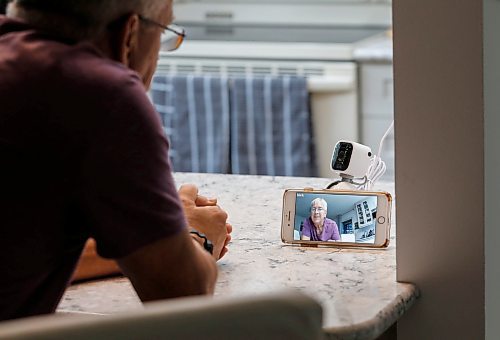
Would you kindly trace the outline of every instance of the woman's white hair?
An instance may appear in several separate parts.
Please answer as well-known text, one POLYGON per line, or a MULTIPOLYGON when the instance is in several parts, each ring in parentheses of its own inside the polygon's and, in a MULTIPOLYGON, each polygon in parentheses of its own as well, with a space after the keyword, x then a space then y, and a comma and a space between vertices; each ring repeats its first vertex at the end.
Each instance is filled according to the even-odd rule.
POLYGON ((124 16, 131 13, 137 13, 147 17, 155 17, 162 9, 167 4, 167 0, 14 0, 7 6, 7 16, 20 19, 36 27, 51 33, 55 33, 61 36, 77 40, 86 40, 94 38, 98 36, 112 23, 124 16))
POLYGON ((311 208, 313 207, 315 203, 320 205, 321 206, 322 206, 326 213, 328 206, 327 201, 322 198, 319 197, 314 199, 311 202, 311 208))

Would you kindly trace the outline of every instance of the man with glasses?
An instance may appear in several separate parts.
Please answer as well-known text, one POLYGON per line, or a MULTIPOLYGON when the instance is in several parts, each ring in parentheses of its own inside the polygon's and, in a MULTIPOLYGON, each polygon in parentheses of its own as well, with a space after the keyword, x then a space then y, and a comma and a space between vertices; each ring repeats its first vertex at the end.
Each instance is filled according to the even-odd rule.
POLYGON ((196 186, 187 185, 176 191, 168 156, 168 145, 158 116, 146 94, 156 67, 160 44, 171 50, 178 48, 184 37, 183 29, 172 25, 172 0, 14 0, 7 6, 7 16, 0 16, 0 238, 2 245, 0 260, 0 320, 54 312, 70 279, 87 240, 93 238, 99 255, 116 261, 121 271, 129 278, 142 301, 213 292, 217 274, 216 261, 226 253, 232 227, 227 222, 227 214, 216 205, 216 200, 199 196, 196 186))
POLYGON ((321 198, 316 198, 311 201, 310 217, 305 220, 302 225, 302 233, 301 238, 302 240, 321 241, 340 241, 340 234, 336 222, 327 218, 327 202, 321 198))

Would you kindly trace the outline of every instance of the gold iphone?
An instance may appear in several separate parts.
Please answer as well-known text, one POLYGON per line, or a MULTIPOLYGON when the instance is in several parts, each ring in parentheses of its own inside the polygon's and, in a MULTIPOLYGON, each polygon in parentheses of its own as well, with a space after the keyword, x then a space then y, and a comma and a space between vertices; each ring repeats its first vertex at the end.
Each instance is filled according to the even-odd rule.
POLYGON ((284 192, 281 234, 282 242, 310 246, 359 247, 383 248, 389 246, 390 232, 390 219, 392 199, 390 194, 386 192, 354 191, 337 190, 289 189, 284 192))

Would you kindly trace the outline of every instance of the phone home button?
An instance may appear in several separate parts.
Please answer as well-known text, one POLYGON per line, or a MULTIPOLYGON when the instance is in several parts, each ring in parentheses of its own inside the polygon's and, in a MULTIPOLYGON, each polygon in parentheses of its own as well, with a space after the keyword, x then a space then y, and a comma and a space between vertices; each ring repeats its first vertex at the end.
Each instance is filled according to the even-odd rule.
POLYGON ((385 223, 385 217, 381 216, 377 218, 378 223, 381 224, 385 223))

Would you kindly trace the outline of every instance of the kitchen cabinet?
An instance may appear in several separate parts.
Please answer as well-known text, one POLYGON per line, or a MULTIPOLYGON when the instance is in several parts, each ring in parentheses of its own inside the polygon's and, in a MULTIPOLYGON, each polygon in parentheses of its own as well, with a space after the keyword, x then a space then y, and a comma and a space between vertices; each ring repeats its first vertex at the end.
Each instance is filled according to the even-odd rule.
MULTIPOLYGON (((393 120, 394 109, 393 90, 393 74, 392 61, 369 61, 360 63, 360 127, 361 143, 369 146, 374 154, 378 154, 379 144, 381 139, 393 120)), ((386 164, 387 169, 385 174, 382 178, 386 180, 392 180, 394 177, 394 134, 391 130, 385 141, 380 155, 386 164)))
POLYGON ((370 207, 367 200, 361 200, 355 204, 357 217, 358 221, 358 227, 360 228, 369 225, 373 224, 373 223, 372 209, 374 209, 374 207, 370 207))
POLYGON ((375 223, 376 205, 376 201, 364 199, 356 203, 355 206, 356 216, 358 221, 355 225, 355 242, 370 242, 374 240, 375 234, 375 223))

